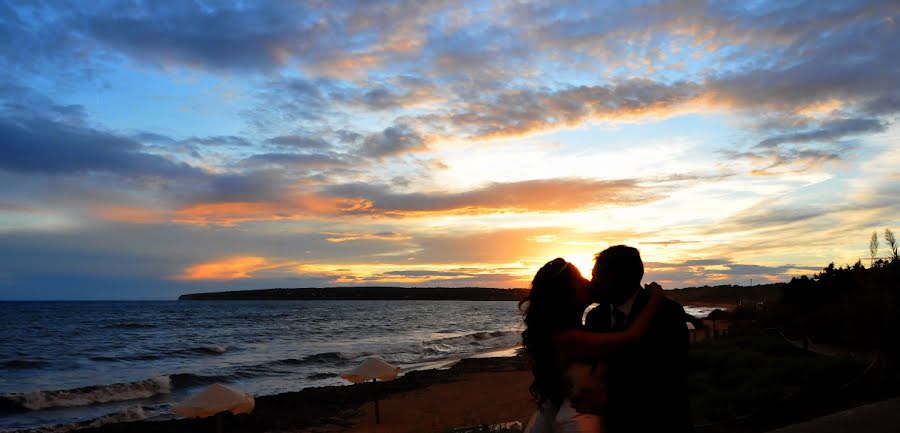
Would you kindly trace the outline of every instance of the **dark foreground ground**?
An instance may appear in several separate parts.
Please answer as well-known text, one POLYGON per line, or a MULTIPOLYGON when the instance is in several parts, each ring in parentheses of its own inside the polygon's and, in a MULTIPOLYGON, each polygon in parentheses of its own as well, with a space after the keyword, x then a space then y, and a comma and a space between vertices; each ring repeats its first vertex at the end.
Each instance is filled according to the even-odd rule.
MULTIPOLYGON (((761 433, 900 395, 900 381, 896 376, 872 367, 870 359, 833 356, 804 352, 777 335, 704 340, 693 347, 689 383, 697 433, 761 433)), ((467 433, 472 426, 511 421, 526 422, 533 409, 527 389, 531 379, 522 356, 503 358, 466 359, 449 369, 410 372, 394 381, 379 383, 377 389, 386 419, 382 427, 390 426, 392 433, 413 432, 446 433, 465 426, 467 433), (430 418, 424 425, 420 420, 425 414, 430 418), (469 397, 456 397, 468 393, 469 397)), ((258 398, 253 414, 223 417, 224 432, 343 432, 382 431, 370 426, 372 416, 372 384, 315 388, 258 398)), ((77 431, 84 433, 146 433, 213 432, 215 427, 213 419, 178 419, 112 424, 77 431)), ((885 420, 872 419, 882 430, 869 430, 864 423, 852 430, 819 430, 824 431, 900 431, 897 415, 887 419, 880 414, 900 413, 900 401, 865 414, 885 420)), ((843 417, 831 422, 852 425, 857 418, 843 417)), ((784 432, 813 432, 809 429, 784 432)))
POLYGON ((846 410, 805 422, 799 423, 770 432, 771 433, 850 433, 854 432, 875 433, 895 433, 900 431, 900 397, 889 400, 870 404, 846 410))
MULTIPOLYGON (((352 427, 362 415, 364 406, 368 405, 374 389, 371 383, 349 386, 338 386, 311 388, 289 393, 257 397, 255 410, 250 414, 233 416, 229 414, 223 415, 223 432, 243 432, 247 433, 285 431, 336 431, 352 427)), ((454 382, 474 373, 520 371, 525 371, 524 359, 520 357, 464 359, 447 370, 430 370, 409 372, 394 381, 377 383, 377 392, 381 399, 443 383, 454 382)), ((164 421, 142 421, 127 423, 108 424, 97 428, 79 429, 78 433, 159 433, 214 432, 213 419, 177 419, 164 421)))

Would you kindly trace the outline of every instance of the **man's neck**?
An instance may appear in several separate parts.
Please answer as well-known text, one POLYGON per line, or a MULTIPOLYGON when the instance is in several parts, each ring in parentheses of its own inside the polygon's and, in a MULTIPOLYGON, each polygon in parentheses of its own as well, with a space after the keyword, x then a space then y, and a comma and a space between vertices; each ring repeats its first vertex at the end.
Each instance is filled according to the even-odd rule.
POLYGON ((627 297, 618 302, 614 303, 613 302, 613 306, 617 308, 621 307, 626 306, 630 309, 630 308, 634 303, 637 297, 640 290, 640 286, 627 297))
MULTIPOLYGON (((631 316, 632 310, 639 292, 639 289, 633 292, 630 296, 623 301, 619 303, 611 305, 611 312, 613 318, 615 317, 616 311, 622 312, 622 319, 614 319, 612 321, 624 320, 619 326, 625 326, 631 316)), ((617 326, 615 323, 611 322, 611 327, 617 326)))

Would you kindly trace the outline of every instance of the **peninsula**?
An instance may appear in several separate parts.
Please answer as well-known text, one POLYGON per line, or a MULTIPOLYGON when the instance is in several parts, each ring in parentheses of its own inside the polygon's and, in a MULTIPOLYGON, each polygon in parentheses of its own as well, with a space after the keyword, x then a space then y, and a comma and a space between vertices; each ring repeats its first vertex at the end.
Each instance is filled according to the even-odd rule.
MULTIPOLYGON (((516 288, 451 287, 412 287, 362 286, 358 287, 281 288, 211 292, 180 295, 179 300, 447 300, 470 301, 517 301, 526 297, 530 289, 516 288)), ((785 283, 750 286, 735 286, 731 285, 692 287, 666 291, 667 296, 685 305, 736 305, 742 302, 755 302, 772 301, 778 298, 785 283)))

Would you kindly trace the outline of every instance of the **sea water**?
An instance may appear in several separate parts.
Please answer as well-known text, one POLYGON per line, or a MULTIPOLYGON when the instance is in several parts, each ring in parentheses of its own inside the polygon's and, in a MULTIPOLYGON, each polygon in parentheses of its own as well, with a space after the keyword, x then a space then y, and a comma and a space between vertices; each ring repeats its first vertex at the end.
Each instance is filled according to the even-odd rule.
MULTIPOLYGON (((0 302, 0 432, 100 419, 100 422, 167 417, 171 406, 202 387, 218 381, 254 395, 268 395, 316 386, 347 384, 339 375, 373 355, 407 370, 448 366, 457 359, 494 352, 519 345, 523 323, 514 301, 170 301, 166 302, 0 302)), ((706 312, 688 308, 689 313, 702 315, 706 312)))

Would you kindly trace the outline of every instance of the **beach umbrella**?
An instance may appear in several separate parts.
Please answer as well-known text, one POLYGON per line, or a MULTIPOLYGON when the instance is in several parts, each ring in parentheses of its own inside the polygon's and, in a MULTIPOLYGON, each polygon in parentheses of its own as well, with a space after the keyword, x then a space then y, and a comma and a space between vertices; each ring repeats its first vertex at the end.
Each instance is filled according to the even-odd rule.
POLYGON ((691 337, 694 342, 696 342, 696 331, 695 333, 696 328, 694 324, 691 322, 686 322, 686 326, 689 331, 689 334, 691 334, 691 337))
POLYGON ((204 418, 216 415, 216 424, 217 432, 221 433, 222 429, 220 413, 227 411, 233 414, 250 413, 256 404, 252 396, 221 384, 215 383, 172 408, 175 413, 188 418, 204 418))
POLYGON ((371 380, 373 384, 374 403, 375 409, 376 424, 380 423, 379 405, 375 384, 377 380, 385 381, 394 379, 398 376, 400 369, 376 357, 370 357, 365 360, 359 365, 350 371, 341 375, 341 377, 353 383, 363 383, 371 380))

